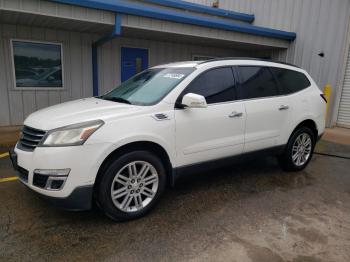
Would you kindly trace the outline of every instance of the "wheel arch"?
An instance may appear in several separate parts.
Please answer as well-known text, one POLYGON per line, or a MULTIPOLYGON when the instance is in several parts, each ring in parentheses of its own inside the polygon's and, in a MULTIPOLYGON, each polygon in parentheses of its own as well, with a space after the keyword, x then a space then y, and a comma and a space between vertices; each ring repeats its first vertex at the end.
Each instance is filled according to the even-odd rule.
POLYGON ((166 150, 159 144, 155 142, 144 140, 146 141, 138 141, 132 142, 122 145, 114 150, 105 157, 100 166, 97 173, 94 185, 94 189, 98 187, 101 178, 103 174, 108 167, 113 161, 115 159, 124 154, 132 151, 143 150, 148 151, 154 154, 160 158, 166 170, 167 174, 167 182, 172 184, 173 178, 173 167, 169 156, 166 150))
POLYGON ((305 126, 310 128, 312 131, 314 135, 315 140, 317 140, 318 136, 318 130, 317 125, 315 121, 309 118, 302 121, 294 128, 290 135, 291 137, 293 133, 301 127, 305 126))

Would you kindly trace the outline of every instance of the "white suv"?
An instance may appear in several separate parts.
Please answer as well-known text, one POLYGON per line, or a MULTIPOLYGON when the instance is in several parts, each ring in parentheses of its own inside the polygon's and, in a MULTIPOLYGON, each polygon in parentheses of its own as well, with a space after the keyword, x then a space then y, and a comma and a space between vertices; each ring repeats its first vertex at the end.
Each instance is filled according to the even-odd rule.
POLYGON ((72 210, 89 209, 94 201, 111 219, 126 220, 142 216, 154 206, 168 183, 172 185, 184 174, 231 163, 235 160, 258 153, 276 155, 285 170, 300 170, 306 167, 311 158, 315 144, 324 131, 326 102, 322 93, 306 71, 291 65, 252 59, 229 58, 197 62, 183 62, 157 66, 136 75, 105 95, 64 103, 35 112, 25 120, 21 138, 11 153, 11 158, 20 180, 31 189, 60 206, 72 210))

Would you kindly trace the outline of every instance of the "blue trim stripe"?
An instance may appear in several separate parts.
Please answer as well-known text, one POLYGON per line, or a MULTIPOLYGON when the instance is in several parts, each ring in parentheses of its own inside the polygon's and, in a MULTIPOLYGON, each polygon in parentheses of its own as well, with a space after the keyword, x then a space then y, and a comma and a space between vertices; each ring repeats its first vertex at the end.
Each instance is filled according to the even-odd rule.
POLYGON ((62 3, 82 6, 91 8, 107 10, 125 14, 129 14, 137 16, 152 18, 162 20, 195 25, 211 28, 219 29, 256 35, 292 41, 297 37, 295 33, 251 25, 252 24, 246 24, 236 23, 222 19, 202 16, 179 11, 168 10, 160 7, 152 7, 127 1, 117 0, 50 0, 52 1, 62 3))
POLYGON ((144 1, 160 5, 169 7, 178 8, 190 11, 208 14, 222 17, 231 18, 237 20, 239 20, 251 23, 253 22, 255 18, 253 14, 248 14, 226 10, 218 8, 215 8, 199 4, 189 2, 181 0, 144 0, 144 1))

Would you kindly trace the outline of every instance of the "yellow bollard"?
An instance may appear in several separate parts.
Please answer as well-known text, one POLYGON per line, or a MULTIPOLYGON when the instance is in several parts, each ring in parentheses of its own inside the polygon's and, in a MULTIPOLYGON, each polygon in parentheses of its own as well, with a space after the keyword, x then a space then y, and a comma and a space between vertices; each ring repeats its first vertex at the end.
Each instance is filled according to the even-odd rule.
POLYGON ((332 88, 330 84, 326 84, 324 88, 324 95, 327 101, 326 114, 326 119, 327 117, 329 108, 331 93, 332 88))

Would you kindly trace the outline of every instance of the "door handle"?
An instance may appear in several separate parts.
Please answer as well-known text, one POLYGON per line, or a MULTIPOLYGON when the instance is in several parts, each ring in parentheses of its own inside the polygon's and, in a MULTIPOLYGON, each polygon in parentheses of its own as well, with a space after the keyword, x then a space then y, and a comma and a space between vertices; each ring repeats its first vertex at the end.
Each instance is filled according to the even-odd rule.
POLYGON ((236 111, 232 112, 229 116, 229 118, 235 118, 240 117, 244 114, 241 112, 234 112, 236 111))
POLYGON ((281 105, 279 108, 279 110, 288 110, 289 108, 289 106, 287 105, 281 105))

